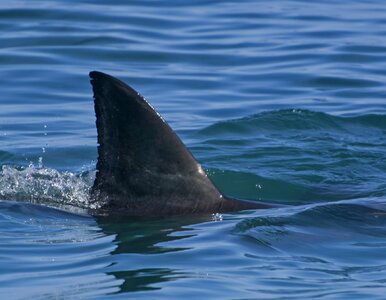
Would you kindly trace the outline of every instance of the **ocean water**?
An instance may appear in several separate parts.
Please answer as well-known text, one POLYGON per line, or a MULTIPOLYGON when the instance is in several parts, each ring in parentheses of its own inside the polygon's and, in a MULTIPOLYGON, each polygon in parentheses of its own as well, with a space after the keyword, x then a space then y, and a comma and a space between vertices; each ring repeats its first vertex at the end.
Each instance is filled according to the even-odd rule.
POLYGON ((14 0, 0 3, 0 218, 0 293, 2 299, 349 299, 384 299, 386 291, 386 6, 382 0, 354 1, 238 1, 200 1, 14 0), (91 70, 104 71, 125 81, 143 94, 164 117, 206 169, 209 175, 223 193, 232 196, 289 205, 281 208, 216 215, 137 219, 97 218, 87 215, 88 191, 93 182, 97 157, 95 118, 88 74, 91 70))

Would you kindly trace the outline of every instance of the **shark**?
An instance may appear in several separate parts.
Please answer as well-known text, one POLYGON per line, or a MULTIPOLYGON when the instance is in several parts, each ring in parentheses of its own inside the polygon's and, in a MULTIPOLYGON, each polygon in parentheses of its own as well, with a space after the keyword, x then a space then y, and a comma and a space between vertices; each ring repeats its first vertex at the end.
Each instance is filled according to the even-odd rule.
POLYGON ((93 213, 105 215, 120 215, 137 217, 224 213, 244 210, 273 208, 277 205, 257 201, 237 199, 225 196, 217 189, 200 164, 164 119, 142 95, 122 81, 110 75, 97 71, 89 72, 93 93, 96 121, 98 149, 98 160, 96 166, 96 175, 94 183, 90 191, 91 202, 96 203, 99 208, 93 213))

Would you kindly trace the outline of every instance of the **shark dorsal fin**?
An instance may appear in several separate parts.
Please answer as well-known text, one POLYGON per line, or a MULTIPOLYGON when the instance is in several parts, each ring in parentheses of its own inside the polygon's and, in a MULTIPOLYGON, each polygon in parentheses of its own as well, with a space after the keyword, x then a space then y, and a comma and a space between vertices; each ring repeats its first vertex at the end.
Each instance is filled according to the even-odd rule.
POLYGON ((106 207, 110 206, 131 212, 135 215, 147 214, 155 209, 161 214, 173 214, 186 213, 188 207, 191 212, 210 211, 214 212, 220 208, 222 196, 207 176, 200 165, 170 127, 146 100, 136 91, 118 79, 103 73, 94 71, 90 73, 91 82, 93 87, 98 137, 98 152, 97 173, 92 193, 98 200, 103 202, 106 207))
POLYGON ((273 206, 268 204, 251 201, 240 200, 223 197, 208 177, 200 165, 174 132, 154 108, 136 91, 121 81, 109 75, 96 71, 90 72, 91 83, 93 88, 98 138, 98 157, 96 178, 91 191, 91 197, 100 208, 97 213, 118 214, 136 216, 157 216, 200 213, 213 213, 242 210, 256 208, 268 208, 273 206))

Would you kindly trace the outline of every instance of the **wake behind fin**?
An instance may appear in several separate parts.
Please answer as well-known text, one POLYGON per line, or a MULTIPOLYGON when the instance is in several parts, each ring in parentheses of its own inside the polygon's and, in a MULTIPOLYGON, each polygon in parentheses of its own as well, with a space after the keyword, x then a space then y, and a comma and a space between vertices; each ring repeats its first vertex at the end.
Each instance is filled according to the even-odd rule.
POLYGON ((174 132, 164 120, 145 99, 136 91, 121 81, 109 75, 96 71, 90 72, 91 83, 93 88, 98 138, 98 157, 96 178, 91 191, 91 196, 101 207, 101 211, 108 214, 113 213, 135 216, 156 216, 201 213, 213 213, 258 208, 265 208, 271 206, 253 201, 243 201, 226 198, 217 190, 200 165, 174 132))

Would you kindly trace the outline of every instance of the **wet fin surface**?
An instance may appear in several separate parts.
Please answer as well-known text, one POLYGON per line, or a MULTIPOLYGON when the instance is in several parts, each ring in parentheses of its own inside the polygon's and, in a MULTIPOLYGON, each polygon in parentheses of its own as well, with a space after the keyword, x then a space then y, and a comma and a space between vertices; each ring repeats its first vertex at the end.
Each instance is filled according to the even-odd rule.
POLYGON ((223 197, 207 176, 200 165, 170 127, 146 100, 136 91, 121 81, 109 75, 94 70, 90 75, 93 89, 98 137, 98 157, 96 178, 91 191, 92 198, 100 203, 103 211, 135 216, 188 214, 195 213, 211 213, 264 207, 263 204, 228 199, 223 197))

